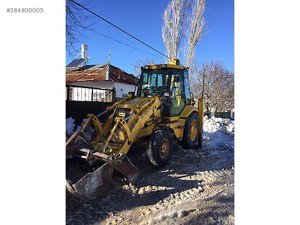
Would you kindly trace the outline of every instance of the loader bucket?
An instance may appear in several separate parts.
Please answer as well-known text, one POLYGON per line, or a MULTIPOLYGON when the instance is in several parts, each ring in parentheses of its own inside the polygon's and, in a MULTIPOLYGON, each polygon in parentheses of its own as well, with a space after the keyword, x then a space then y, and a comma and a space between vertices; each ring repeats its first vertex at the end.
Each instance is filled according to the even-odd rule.
POLYGON ((66 188, 68 192, 82 199, 90 200, 101 196, 108 190, 123 184, 133 183, 137 180, 138 174, 138 170, 124 153, 119 154, 119 145, 121 144, 110 143, 117 125, 114 125, 110 135, 107 139, 108 140, 98 139, 103 141, 97 141, 97 148, 90 142, 94 142, 93 135, 88 125, 93 118, 91 115, 88 121, 83 126, 82 130, 73 134, 66 142, 66 188), (104 151, 107 149, 111 149, 111 151, 104 151))
POLYGON ((67 170, 67 177, 66 186, 67 190, 76 196, 80 197, 82 199, 90 200, 98 197, 112 187, 115 183, 112 178, 114 170, 111 166, 106 163, 94 171, 86 173, 79 169, 71 169, 67 170))
POLYGON ((130 163, 126 162, 127 161, 117 159, 113 160, 109 160, 101 166, 96 169, 87 163, 81 160, 81 161, 74 162, 74 158, 70 160, 67 160, 67 164, 66 177, 67 178, 66 185, 67 191, 76 196, 82 199, 90 200, 99 197, 104 194, 109 190, 120 185, 128 183, 134 183, 138 176, 138 169, 130 163))

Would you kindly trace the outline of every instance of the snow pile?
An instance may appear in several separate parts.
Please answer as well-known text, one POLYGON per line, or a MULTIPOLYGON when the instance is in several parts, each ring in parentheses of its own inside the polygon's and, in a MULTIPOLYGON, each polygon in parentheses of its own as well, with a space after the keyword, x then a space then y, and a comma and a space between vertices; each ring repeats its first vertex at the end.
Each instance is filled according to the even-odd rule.
POLYGON ((204 120, 203 128, 204 132, 203 134, 204 146, 205 146, 209 148, 217 148, 225 145, 230 148, 234 149, 234 121, 233 121, 229 119, 216 118, 216 117, 209 118, 205 115, 204 120))
POLYGON ((66 121, 66 132, 68 136, 71 136, 73 134, 75 125, 74 122, 75 120, 71 117, 69 118, 67 118, 66 121))
POLYGON ((67 137, 70 137, 73 133, 81 130, 82 125, 86 122, 87 119, 83 119, 81 125, 81 126, 79 126, 74 123, 75 119, 74 119, 71 117, 70 117, 66 119, 66 129, 67 137))
POLYGON ((233 134, 234 132, 234 121, 232 121, 229 119, 215 118, 217 117, 208 118, 206 115, 204 118, 204 122, 203 126, 204 132, 208 132, 210 133, 215 132, 220 130, 228 134, 233 134))

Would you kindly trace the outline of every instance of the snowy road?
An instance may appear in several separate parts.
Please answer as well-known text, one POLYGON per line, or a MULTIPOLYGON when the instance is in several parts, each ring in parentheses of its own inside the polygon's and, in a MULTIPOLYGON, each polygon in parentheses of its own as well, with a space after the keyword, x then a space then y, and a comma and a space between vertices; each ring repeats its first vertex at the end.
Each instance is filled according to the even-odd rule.
POLYGON ((134 162, 140 169, 139 181, 135 186, 129 185, 117 188, 109 193, 104 197, 87 203, 76 203, 67 201, 67 224, 182 224, 234 224, 234 122, 224 119, 212 118, 214 119, 206 119, 204 125, 204 144, 202 150, 191 150, 179 148, 174 152, 168 164, 162 168, 155 168, 148 161, 145 154, 134 153, 134 162))

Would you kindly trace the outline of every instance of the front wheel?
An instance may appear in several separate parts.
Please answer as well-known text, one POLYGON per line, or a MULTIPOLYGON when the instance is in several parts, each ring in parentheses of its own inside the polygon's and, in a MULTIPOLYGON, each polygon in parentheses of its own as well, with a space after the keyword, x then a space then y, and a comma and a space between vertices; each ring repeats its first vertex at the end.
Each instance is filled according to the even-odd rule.
POLYGON ((174 146, 173 141, 172 135, 169 130, 165 129, 159 129, 155 131, 154 131, 152 135, 150 136, 146 152, 149 160, 153 165, 157 166, 161 166, 165 164, 168 160, 172 151, 174 146))
POLYGON ((199 119, 197 114, 198 113, 194 112, 186 119, 185 124, 184 132, 182 141, 181 143, 182 147, 187 148, 194 148, 198 147, 198 135, 200 135, 199 119))

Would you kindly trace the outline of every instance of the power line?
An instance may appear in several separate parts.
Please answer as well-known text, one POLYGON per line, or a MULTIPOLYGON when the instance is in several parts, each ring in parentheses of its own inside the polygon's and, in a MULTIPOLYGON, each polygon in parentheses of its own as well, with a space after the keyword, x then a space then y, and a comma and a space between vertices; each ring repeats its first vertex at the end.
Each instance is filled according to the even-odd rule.
POLYGON ((116 42, 120 44, 122 44, 130 48, 134 49, 138 51, 140 51, 155 57, 160 57, 158 56, 153 54, 141 49, 137 48, 125 43, 118 40, 107 35, 103 34, 91 29, 88 29, 88 30, 106 38, 116 42))
POLYGON ((160 54, 169 59, 170 59, 170 58, 156 49, 147 44, 141 40, 132 35, 121 28, 112 23, 106 19, 95 13, 89 9, 78 3, 73 0, 69 0, 72 2, 82 8, 89 12, 95 16, 106 22, 119 30, 136 40, 148 47, 160 54))

